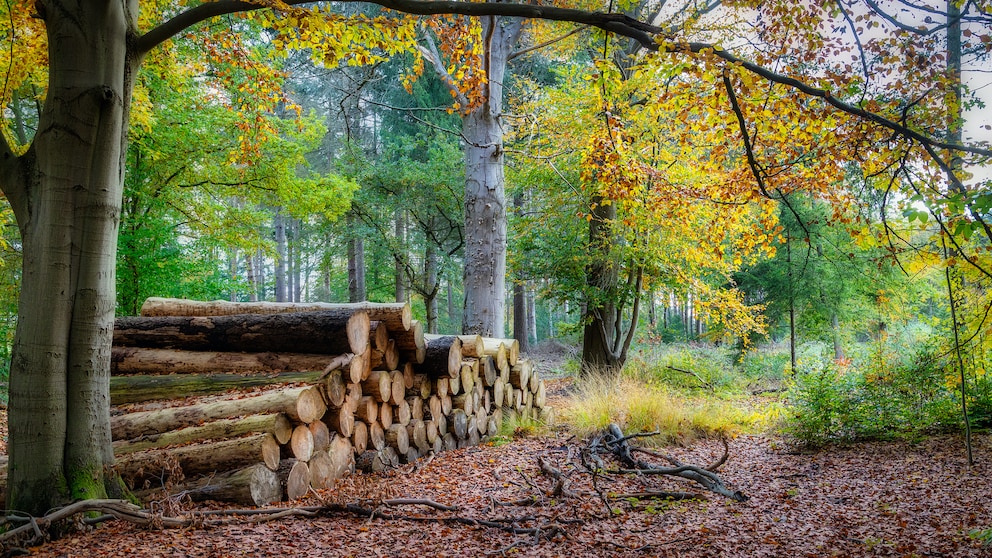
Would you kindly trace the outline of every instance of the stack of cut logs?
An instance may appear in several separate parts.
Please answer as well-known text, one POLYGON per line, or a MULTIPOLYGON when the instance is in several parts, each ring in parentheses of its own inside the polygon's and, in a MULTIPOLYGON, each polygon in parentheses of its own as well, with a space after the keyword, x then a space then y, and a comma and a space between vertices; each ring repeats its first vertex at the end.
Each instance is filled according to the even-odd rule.
POLYGON ((496 433, 504 417, 511 414, 551 422, 554 413, 545 403, 545 386, 529 360, 519 357, 516 341, 469 336, 426 336, 405 304, 249 303, 211 302, 150 298, 142 306, 142 316, 117 319, 112 354, 111 403, 116 406, 111 423, 116 459, 122 477, 136 489, 170 486, 197 499, 212 499, 259 505, 304 496, 311 487, 321 490, 356 468, 374 472, 414 460, 428 453, 472 445, 496 433))

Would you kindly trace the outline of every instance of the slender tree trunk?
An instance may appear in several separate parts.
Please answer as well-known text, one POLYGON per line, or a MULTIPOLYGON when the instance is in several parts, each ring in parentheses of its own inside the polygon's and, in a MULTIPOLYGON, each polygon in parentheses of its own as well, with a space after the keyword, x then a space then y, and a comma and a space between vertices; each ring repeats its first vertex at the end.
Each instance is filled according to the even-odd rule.
MULTIPOLYGON (((427 326, 428 332, 434 334, 438 333, 438 295, 439 289, 438 285, 439 281, 438 274, 438 256, 436 244, 427 239, 425 243, 423 294, 425 305, 427 326)), ((433 229, 437 217, 432 217, 429 224, 429 228, 433 229)))
POLYGON ((4 140, 0 184, 14 211, 23 242, 23 275, 10 374, 8 508, 37 515, 73 499, 120 495, 120 486, 108 471, 113 462, 109 422, 109 365, 115 301, 115 257, 122 196, 125 134, 134 73, 139 62, 128 55, 126 47, 138 9, 125 2, 67 1, 56 5, 38 1, 36 8, 45 18, 49 40, 49 91, 34 142, 26 154, 14 158, 4 140))
POLYGON ((527 281, 525 284, 527 319, 527 328, 530 344, 538 342, 537 329, 536 306, 536 295, 532 281, 527 281))
MULTIPOLYGON (((364 301, 367 297, 366 293, 365 270, 365 259, 364 242, 362 238, 356 235, 349 237, 347 249, 348 261, 349 291, 349 298, 350 302, 359 302, 364 301)), ((349 231, 353 232, 356 226, 357 219, 353 213, 349 213, 347 219, 349 231)))
MULTIPOLYGON (((395 302, 407 302, 407 295, 404 265, 403 258, 395 257, 395 302)), ((405 216, 402 210, 397 210, 395 217, 395 240, 399 250, 405 250, 406 240, 406 231, 405 216)))
POLYGON ((286 268, 287 258, 287 242, 285 226, 285 219, 282 213, 281 209, 276 209, 273 220, 276 248, 275 277, 275 294, 277 302, 288 302, 287 292, 286 268))

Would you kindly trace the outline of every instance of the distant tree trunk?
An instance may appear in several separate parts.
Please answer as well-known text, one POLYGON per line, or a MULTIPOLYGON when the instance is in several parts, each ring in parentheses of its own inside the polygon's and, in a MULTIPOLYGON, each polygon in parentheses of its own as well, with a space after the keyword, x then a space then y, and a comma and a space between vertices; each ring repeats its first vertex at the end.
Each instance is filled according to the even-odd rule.
MULTIPOLYGON (((438 256, 436 244, 426 240, 424 263, 424 282, 422 295, 425 301, 427 329, 429 333, 438 333, 438 297, 439 289, 438 266, 438 256)), ((433 229, 435 218, 432 217, 430 225, 433 229)))
POLYGON ((256 299, 265 300, 266 298, 266 263, 265 256, 260 247, 256 252, 255 260, 256 262, 256 284, 257 294, 256 299))
POLYGON ((231 292, 229 294, 229 300, 235 303, 238 299, 238 289, 234 286, 238 273, 238 264, 237 249, 231 249, 228 253, 228 271, 232 286, 231 292))
POLYGON ((280 209, 276 209, 273 220, 276 248, 276 260, 275 264, 276 302, 284 302, 288 301, 287 292, 287 275, 286 271, 287 253, 287 242, 284 218, 280 209))
POLYGON ((350 302, 359 302, 364 301, 367 297, 365 274, 365 258, 364 241, 360 236, 353 234, 358 219, 352 213, 348 213, 347 222, 351 236, 348 241, 347 251, 348 261, 349 293, 349 298, 350 302))
POLYGON ((454 289, 450 275, 446 279, 447 314, 449 323, 454 324, 458 323, 457 306, 456 308, 454 293, 454 289))
POLYGON ((795 311, 795 303, 791 254, 791 236, 787 228, 786 233, 786 252, 788 291, 789 318, 790 358, 790 365, 792 370, 795 371, 797 362, 796 353, 796 334, 795 311))
POLYGON ((527 318, 527 329, 531 344, 538 342, 537 331, 536 304, 536 295, 532 281, 528 281, 525 285, 527 318))
POLYGON ((513 336, 519 344, 519 348, 521 352, 529 352, 526 299, 525 285, 519 280, 514 282, 513 287, 513 336))
POLYGON ((838 315, 836 311, 831 313, 831 327, 833 340, 834 354, 834 359, 838 361, 845 359, 846 356, 842 346, 841 334, 838 315))
MULTIPOLYGON (((400 257, 395 257, 395 302, 406 302, 407 298, 404 263, 400 257)), ((404 250, 406 245, 405 238, 405 232, 406 228, 404 211, 397 209, 395 217, 395 238, 397 245, 400 250, 404 250)))

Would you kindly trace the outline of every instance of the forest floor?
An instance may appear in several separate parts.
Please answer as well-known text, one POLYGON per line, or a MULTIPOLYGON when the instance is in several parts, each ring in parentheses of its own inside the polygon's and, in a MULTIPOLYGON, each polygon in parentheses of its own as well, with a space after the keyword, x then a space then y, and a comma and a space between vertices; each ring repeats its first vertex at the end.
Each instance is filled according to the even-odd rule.
MULTIPOLYGON (((773 435, 742 435, 730 441, 729 459, 719 470, 724 482, 750 497, 743 503, 705 492, 689 481, 658 476, 602 475, 594 479, 580 464, 581 450, 588 444, 563 429, 538 436, 526 436, 440 454, 419 466, 409 465, 385 474, 357 475, 342 481, 336 488, 284 506, 315 506, 324 508, 313 517, 211 516, 194 528, 155 529, 113 520, 27 550, 34 557, 151 557, 364 556, 554 556, 803 557, 840 556, 992 557, 992 434, 975 435, 975 466, 966 466, 962 439, 957 436, 936 436, 917 442, 872 442, 800 452, 773 435), (566 474, 569 482, 565 495, 550 497, 555 480, 540 472, 539 458, 566 474), (634 494, 651 490, 690 491, 703 498, 679 501, 656 500, 634 494), (454 512, 413 504, 381 506, 383 499, 422 499, 458 508, 454 512), (344 503, 376 511, 372 519, 342 509, 344 503)), ((705 466, 724 453, 718 440, 661 450, 682 462, 705 466)), ((185 514, 226 509, 219 506, 165 502, 151 509, 185 514)), ((6 415, 0 412, 0 431, 6 439, 6 415)))

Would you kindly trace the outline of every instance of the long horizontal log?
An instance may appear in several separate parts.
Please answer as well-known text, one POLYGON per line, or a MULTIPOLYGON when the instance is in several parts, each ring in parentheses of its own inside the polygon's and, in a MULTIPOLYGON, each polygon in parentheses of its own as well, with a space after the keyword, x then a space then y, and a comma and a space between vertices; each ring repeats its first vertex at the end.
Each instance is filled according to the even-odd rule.
POLYGON ((120 376, 110 378, 111 405, 116 405, 163 399, 176 399, 192 395, 200 395, 224 392, 229 390, 282 384, 309 383, 318 381, 322 375, 321 371, 314 372, 291 372, 264 376, 258 375, 219 374, 203 375, 199 374, 120 376))
POLYGON ((114 440, 125 440, 169 431, 200 424, 207 421, 253 414, 284 413, 294 420, 299 420, 296 407, 299 394, 308 387, 295 387, 274 390, 255 396, 238 399, 226 399, 187 406, 181 406, 130 413, 111 417, 111 435, 114 440))
POLYGON ((263 461, 263 446, 267 438, 271 438, 271 434, 259 434, 246 437, 166 449, 154 449, 125 455, 117 459, 117 467, 122 477, 134 488, 141 488, 146 482, 155 486, 159 483, 165 483, 174 478, 175 470, 172 465, 177 465, 186 477, 206 474, 216 471, 232 470, 263 461))
POLYGON ((291 435, 292 427, 290 420, 285 414, 252 415, 241 418, 222 419, 204 424, 137 438, 132 440, 118 440, 113 442, 114 453, 118 456, 145 450, 189 443, 198 441, 233 438, 252 433, 271 433, 278 438, 288 439, 286 431, 291 435))
POLYGON ((341 368, 347 366, 347 362, 335 361, 339 357, 323 354, 301 353, 277 353, 271 352, 251 353, 220 351, 191 351, 187 350, 122 346, 114 346, 111 353, 111 374, 114 375, 190 373, 239 373, 307 371, 325 370, 330 365, 338 364, 333 368, 341 368))
POLYGON ((369 348, 370 321, 366 312, 330 311, 306 312, 267 315, 247 314, 212 316, 122 317, 115 320, 113 344, 119 346, 243 352, 281 352, 331 354, 362 354, 369 348))
POLYGON ((242 314, 266 314, 289 313, 332 310, 333 311, 364 311, 371 320, 384 322, 391 331, 405 331, 411 328, 412 314, 410 305, 403 303, 373 303, 369 302, 351 303, 329 303, 323 302, 301 303, 256 302, 204 301, 151 297, 144 302, 140 311, 141 316, 212 316, 242 314))
POLYGON ((281 500, 283 493, 277 473, 261 464, 254 464, 243 468, 211 475, 181 486, 172 492, 180 491, 195 501, 212 500, 252 506, 264 506, 281 500))

